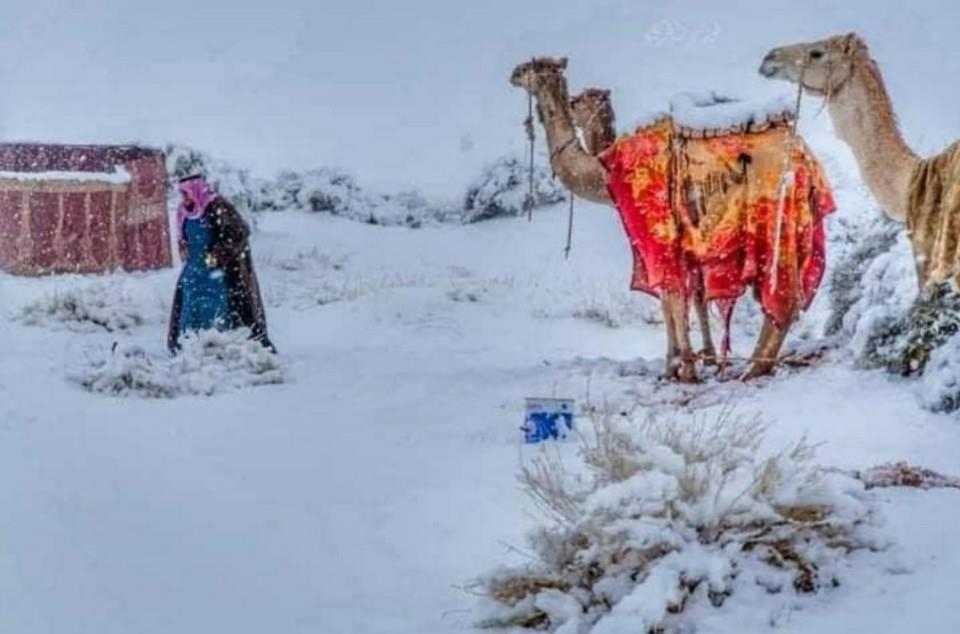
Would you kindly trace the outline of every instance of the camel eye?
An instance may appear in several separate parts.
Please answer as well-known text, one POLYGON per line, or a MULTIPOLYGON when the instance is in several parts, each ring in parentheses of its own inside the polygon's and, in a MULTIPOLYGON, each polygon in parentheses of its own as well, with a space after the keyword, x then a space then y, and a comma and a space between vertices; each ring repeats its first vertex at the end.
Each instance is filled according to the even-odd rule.
POLYGON ((820 50, 815 50, 810 52, 810 59, 813 60, 818 60, 824 57, 824 52, 820 50))

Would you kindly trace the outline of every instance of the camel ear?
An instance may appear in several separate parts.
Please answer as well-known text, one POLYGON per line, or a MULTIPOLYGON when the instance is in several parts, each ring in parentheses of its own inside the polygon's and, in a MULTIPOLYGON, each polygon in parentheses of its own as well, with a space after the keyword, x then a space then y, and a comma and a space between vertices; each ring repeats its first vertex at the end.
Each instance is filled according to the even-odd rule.
POLYGON ((603 90, 602 91, 602 96, 609 99, 611 95, 611 90, 609 89, 605 89, 603 90))
POLYGON ((843 50, 845 55, 851 55, 855 53, 866 49, 865 41, 855 32, 849 32, 843 39, 843 50))
POLYGON ((567 67, 568 62, 568 58, 566 57, 560 57, 558 61, 559 65, 560 68, 565 70, 567 67))

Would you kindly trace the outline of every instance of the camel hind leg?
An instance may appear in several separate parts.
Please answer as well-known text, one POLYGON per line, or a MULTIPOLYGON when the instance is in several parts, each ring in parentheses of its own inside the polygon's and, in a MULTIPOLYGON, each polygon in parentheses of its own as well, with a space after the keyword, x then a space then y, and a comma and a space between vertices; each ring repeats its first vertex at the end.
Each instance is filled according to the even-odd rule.
POLYGON ((747 372, 742 376, 742 380, 748 380, 771 374, 776 365, 779 353, 787 334, 789 327, 781 330, 769 317, 765 317, 762 328, 753 353, 751 366, 747 372))

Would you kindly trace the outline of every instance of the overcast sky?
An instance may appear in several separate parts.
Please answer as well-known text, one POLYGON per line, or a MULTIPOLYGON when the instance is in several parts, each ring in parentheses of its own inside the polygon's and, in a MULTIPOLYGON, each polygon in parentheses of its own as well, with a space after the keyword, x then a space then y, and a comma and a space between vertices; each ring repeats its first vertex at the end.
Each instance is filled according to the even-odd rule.
POLYGON ((918 145, 937 147, 940 133, 960 136, 956 99, 960 46, 954 38, 959 12, 947 0, 840 4, 832 0, 781 1, 645 0, 270 0, 168 0, 160 3, 129 0, 3 0, 0 4, 0 133, 7 140, 185 142, 266 174, 283 167, 344 166, 368 184, 393 189, 417 187, 431 194, 459 192, 481 163, 522 147, 523 95, 506 83, 512 66, 533 54, 568 54, 572 86, 596 85, 613 87, 621 125, 680 90, 719 88, 751 93, 786 89, 761 81, 754 72, 763 53, 772 45, 849 30, 863 31, 882 63, 908 136, 918 145))

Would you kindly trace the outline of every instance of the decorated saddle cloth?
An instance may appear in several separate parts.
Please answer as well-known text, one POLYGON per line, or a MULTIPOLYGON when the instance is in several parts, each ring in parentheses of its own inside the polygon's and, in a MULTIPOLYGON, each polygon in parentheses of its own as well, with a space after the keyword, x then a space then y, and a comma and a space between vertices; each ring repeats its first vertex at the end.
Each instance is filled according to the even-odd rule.
POLYGON ((955 143, 940 154, 922 161, 914 173, 910 182, 907 215, 907 226, 916 263, 921 288, 926 288, 950 280, 957 284, 960 271, 960 143, 955 143))
POLYGON ((608 171, 608 188, 621 217, 633 251, 634 267, 631 288, 659 296, 662 292, 681 293, 688 297, 701 286, 708 301, 721 301, 728 317, 736 299, 753 286, 764 312, 782 328, 813 300, 825 269, 824 217, 836 208, 821 166, 799 138, 795 139, 790 160, 786 161, 791 132, 789 112, 769 108, 751 109, 716 101, 694 106, 694 117, 664 116, 619 139, 599 157, 608 171), (793 172, 783 200, 779 251, 776 242, 780 187, 786 171, 793 172), (697 108, 724 110, 710 115, 695 112, 697 108), (779 264, 774 266, 773 258, 779 253, 779 264), (706 127, 712 120, 721 126, 706 127))

